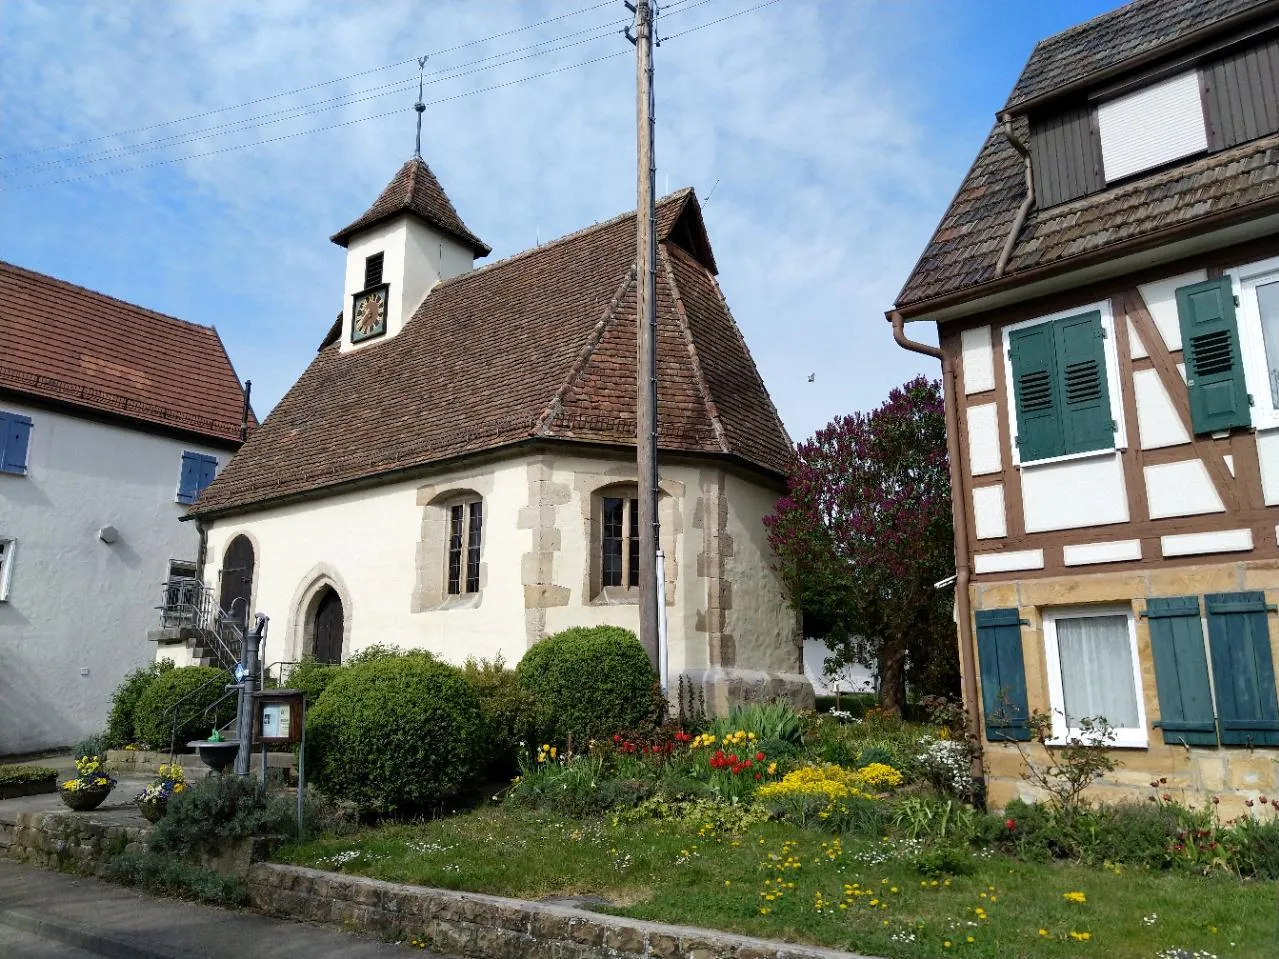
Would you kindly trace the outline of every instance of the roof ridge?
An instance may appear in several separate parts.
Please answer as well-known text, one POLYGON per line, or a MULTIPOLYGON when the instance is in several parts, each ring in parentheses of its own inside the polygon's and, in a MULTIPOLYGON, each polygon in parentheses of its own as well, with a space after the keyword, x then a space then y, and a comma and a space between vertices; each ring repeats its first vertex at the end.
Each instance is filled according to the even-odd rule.
MULTIPOLYGON (((674 304, 677 321, 684 335, 694 373, 695 380, 719 447, 725 453, 731 452, 728 445, 726 433, 718 408, 704 375, 699 351, 692 333, 683 299, 670 260, 669 244, 661 243, 658 247, 658 253, 663 263, 674 304)), ((705 271, 705 267, 690 256, 696 266, 705 271)))
MULTIPOLYGON (((594 232, 608 228, 636 215, 636 210, 629 210, 546 242, 517 252, 507 257, 483 265, 440 281, 437 288, 448 286, 508 265, 531 255, 551 249, 563 244, 586 236, 594 232)), ((655 201, 655 207, 659 207, 667 203, 686 199, 693 191, 693 187, 689 186, 673 192, 655 201)))
POLYGON ((138 310, 157 318, 208 332, 216 332, 213 326, 198 323, 178 317, 108 294, 87 287, 52 275, 21 266, 10 261, 0 259, 0 268, 8 268, 32 276, 50 281, 71 291, 92 298, 106 300, 120 304, 133 310, 138 310))
POLYGON ((548 435, 550 427, 562 411, 563 400, 572 386, 580 377, 592 359, 598 346, 636 277, 636 266, 633 261, 626 271, 620 284, 600 319, 592 329, 565 379, 557 389, 547 406, 534 422, 533 431, 535 435, 548 435))

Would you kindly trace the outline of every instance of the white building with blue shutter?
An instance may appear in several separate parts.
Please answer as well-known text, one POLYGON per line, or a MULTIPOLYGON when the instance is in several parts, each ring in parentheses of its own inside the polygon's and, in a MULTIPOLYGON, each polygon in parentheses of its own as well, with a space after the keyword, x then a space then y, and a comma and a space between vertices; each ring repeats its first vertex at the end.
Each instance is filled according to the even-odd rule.
POLYGON ((1120 769, 1089 788, 1093 798, 1146 799, 1152 782, 1180 800, 1199 804, 1212 796, 1225 819, 1279 789, 1279 173, 1279 36, 1272 4, 1247 0, 1138 0, 1038 43, 963 184, 889 314, 900 345, 943 361, 957 546, 956 610, 969 730, 986 744, 979 762, 993 805, 1031 795, 1018 747, 1035 738, 1031 715, 1046 715, 1048 744, 1062 745, 1083 732, 1085 719, 1105 717, 1120 769), (910 327, 934 323, 939 350, 920 343, 910 327))
POLYGON ((196 574, 201 544, 197 528, 178 519, 240 445, 246 398, 216 331, 147 310, 16 266, 0 265, 0 461, 0 757, 65 746, 104 727, 112 691, 126 672, 155 658, 155 646, 146 636, 157 624, 166 581, 196 574))

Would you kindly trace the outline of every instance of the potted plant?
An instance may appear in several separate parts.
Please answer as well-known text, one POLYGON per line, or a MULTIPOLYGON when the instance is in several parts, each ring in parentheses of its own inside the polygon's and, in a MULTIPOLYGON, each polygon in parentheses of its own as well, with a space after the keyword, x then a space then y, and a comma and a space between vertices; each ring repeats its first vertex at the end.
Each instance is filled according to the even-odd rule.
POLYGON ((183 767, 179 763, 160 764, 157 778, 145 787, 135 798, 135 802, 142 815, 151 823, 155 823, 165 814, 169 799, 174 795, 187 789, 183 767))
POLYGON ((65 805, 76 811, 89 811, 96 808, 104 801, 116 784, 116 779, 107 772, 103 756, 96 754, 86 754, 76 761, 77 776, 60 784, 59 793, 65 805))

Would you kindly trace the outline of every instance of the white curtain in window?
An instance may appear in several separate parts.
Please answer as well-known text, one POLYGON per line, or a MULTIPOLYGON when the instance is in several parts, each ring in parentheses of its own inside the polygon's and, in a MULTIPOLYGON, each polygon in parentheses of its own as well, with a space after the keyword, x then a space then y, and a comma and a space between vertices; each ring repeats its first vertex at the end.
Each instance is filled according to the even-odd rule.
POLYGON ((1139 723, 1127 617, 1122 614, 1056 619, 1056 628, 1066 721, 1069 728, 1077 728, 1080 718, 1104 716, 1113 728, 1136 728, 1139 723))

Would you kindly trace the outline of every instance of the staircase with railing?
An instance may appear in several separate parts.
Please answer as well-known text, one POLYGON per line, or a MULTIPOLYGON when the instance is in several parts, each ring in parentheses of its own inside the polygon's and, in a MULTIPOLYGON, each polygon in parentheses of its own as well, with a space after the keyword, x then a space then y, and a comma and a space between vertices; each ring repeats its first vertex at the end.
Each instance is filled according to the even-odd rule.
POLYGON ((157 606, 160 621, 158 629, 150 631, 149 638, 160 643, 186 643, 193 662, 230 669, 241 660, 247 611, 241 608, 244 600, 236 598, 229 610, 222 610, 218 605, 212 588, 193 578, 172 578, 163 585, 161 605, 157 606))

